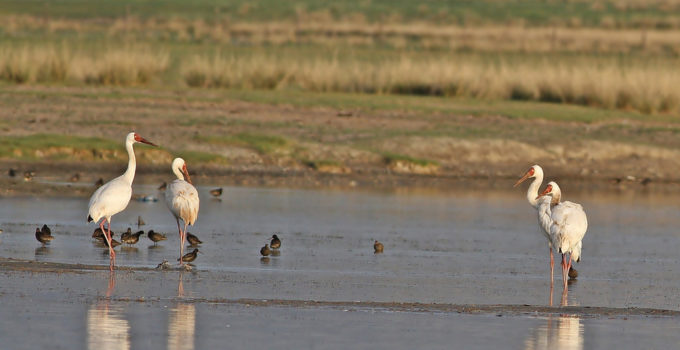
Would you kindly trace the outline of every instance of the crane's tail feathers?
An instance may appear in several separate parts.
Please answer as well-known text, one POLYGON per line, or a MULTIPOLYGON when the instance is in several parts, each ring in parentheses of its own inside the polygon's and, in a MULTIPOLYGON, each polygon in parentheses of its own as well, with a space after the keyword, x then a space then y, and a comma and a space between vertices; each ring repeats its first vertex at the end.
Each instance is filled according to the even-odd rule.
POLYGON ((88 215, 87 221, 88 223, 93 221, 93 217, 92 219, 91 215, 88 215))

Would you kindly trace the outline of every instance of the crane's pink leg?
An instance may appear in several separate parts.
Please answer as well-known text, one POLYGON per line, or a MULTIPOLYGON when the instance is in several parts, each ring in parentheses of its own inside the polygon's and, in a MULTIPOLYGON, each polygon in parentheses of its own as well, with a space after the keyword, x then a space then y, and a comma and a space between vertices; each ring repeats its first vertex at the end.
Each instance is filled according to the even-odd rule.
POLYGON ((180 251, 179 264, 182 265, 183 265, 182 256, 183 258, 183 235, 181 227, 179 223, 179 218, 176 218, 177 225, 179 233, 180 241, 180 251))
POLYGON ((568 264, 566 258, 566 254, 563 253, 562 256, 562 261, 561 266, 562 264, 562 270, 563 284, 565 291, 567 288, 568 268, 568 264))
POLYGON ((554 269, 554 262, 553 249, 551 245, 550 247, 550 269, 551 283, 551 287, 553 283, 554 269))
POLYGON ((108 243, 110 258, 110 271, 113 271, 115 263, 115 251, 113 250, 112 243, 112 239, 110 229, 111 222, 107 219, 106 220, 108 225, 106 233, 106 238, 108 243))

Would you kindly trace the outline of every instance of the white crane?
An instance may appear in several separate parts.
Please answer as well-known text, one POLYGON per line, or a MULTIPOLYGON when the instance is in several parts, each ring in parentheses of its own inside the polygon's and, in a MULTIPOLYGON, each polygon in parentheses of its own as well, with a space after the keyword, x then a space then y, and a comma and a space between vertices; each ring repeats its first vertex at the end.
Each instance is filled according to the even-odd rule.
POLYGON ((540 200, 538 211, 543 212, 550 216, 550 220, 545 222, 544 225, 549 225, 551 244, 558 249, 558 252, 562 254, 562 274, 565 291, 567 287, 567 276, 573 260, 580 261, 582 244, 582 240, 586 233, 588 225, 586 214, 581 205, 570 201, 561 202, 561 191, 556 182, 549 182, 545 189, 538 197, 550 196, 551 200, 540 200), (569 254, 569 260, 565 259, 567 254, 569 254))
POLYGON ((115 264, 115 255, 111 243, 111 235, 110 228, 112 216, 124 210, 127 206, 131 198, 132 192, 132 184, 136 169, 136 160, 133 148, 133 144, 139 142, 148 144, 156 147, 156 145, 148 141, 136 133, 132 132, 127 135, 125 143, 127 152, 129 157, 128 167, 124 174, 108 182, 97 189, 89 200, 88 222, 93 222, 98 223, 102 231, 106 233, 105 238, 108 243, 110 259, 110 269, 112 272, 115 264), (104 229, 104 221, 107 221, 107 230, 104 229))
MULTIPOLYGON (((539 204, 538 191, 542 183, 544 176, 542 168, 538 165, 534 165, 514 184, 513 188, 530 178, 534 178, 534 181, 530 185, 527 191, 527 199, 532 206, 537 209, 539 208, 539 204)), ((554 261, 553 248, 550 237, 549 226, 542 224, 547 220, 549 220, 549 215, 545 218, 541 217, 547 214, 538 211, 538 222, 542 232, 548 241, 550 256, 550 266, 551 286, 553 282, 554 268, 554 261)))
POLYGON ((197 190, 192 184, 185 162, 182 158, 176 158, 172 163, 172 171, 178 177, 167 185, 165 193, 165 200, 168 207, 176 219, 180 238, 180 263, 182 266, 183 249, 186 237, 187 226, 194 224, 197 218, 199 209, 199 198, 197 190), (181 219, 184 224, 184 230, 180 225, 179 220, 181 219))

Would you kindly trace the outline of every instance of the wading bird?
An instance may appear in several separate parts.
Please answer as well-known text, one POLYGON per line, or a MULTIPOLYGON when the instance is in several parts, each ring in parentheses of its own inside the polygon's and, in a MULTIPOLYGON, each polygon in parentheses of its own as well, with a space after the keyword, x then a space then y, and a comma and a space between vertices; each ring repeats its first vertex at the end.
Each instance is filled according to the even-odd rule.
POLYGON ((203 243, 197 236, 189 232, 188 231, 186 235, 186 239, 190 244, 190 246, 196 246, 203 243))
MULTIPOLYGON (((199 249, 195 248, 193 251, 186 254, 181 258, 181 260, 188 263, 188 262, 192 262, 196 259, 198 252, 199 254, 199 249)), ((178 261, 180 260, 179 258, 178 261)))
POLYGON ((128 167, 124 174, 108 182, 97 189, 92 196, 89 203, 88 222, 93 222, 98 223, 103 232, 105 232, 105 238, 109 247, 110 263, 110 269, 112 272, 115 264, 115 253, 111 245, 110 225, 112 216, 124 210, 127 206, 131 198, 132 192, 132 184, 136 169, 136 160, 133 147, 133 144, 139 142, 148 144, 156 147, 156 145, 148 141, 136 133, 132 132, 127 135, 125 143, 126 148, 129 158, 128 167), (108 231, 104 231, 104 221, 106 221, 108 231))
POLYGON ((270 246, 273 249, 279 249, 281 246, 281 241, 277 235, 275 234, 271 237, 270 246))
POLYGON ((220 186, 220 188, 210 190, 210 194, 215 197, 218 197, 222 195, 223 191, 223 190, 220 186))
POLYGON ((271 253, 271 251, 268 244, 265 244, 260 250, 261 255, 264 256, 269 256, 271 253))
POLYGON ((44 226, 42 230, 40 228, 36 228, 35 235, 36 239, 43 244, 43 246, 53 240, 54 238, 49 231, 49 229, 47 230, 43 229, 47 226, 44 226))
POLYGON ((165 192, 165 201, 172 214, 175 216, 180 237, 180 264, 183 264, 183 252, 186 236, 186 230, 188 225, 194 225, 198 215, 199 207, 199 199, 197 190, 192 184, 185 162, 182 158, 175 158, 172 163, 172 171, 178 178, 169 183, 165 192), (180 218, 184 224, 184 230, 180 225, 180 218))
POLYGON ((147 234, 148 238, 154 242, 154 244, 155 246, 157 242, 168 239, 167 238, 166 235, 159 233, 152 231, 154 230, 149 230, 147 234))
POLYGON ((376 240, 375 239, 374 246, 374 254, 376 254, 383 253, 384 247, 384 245, 380 242, 376 240))
POLYGON ((561 191, 558 185, 554 182, 549 182, 545 190, 536 198, 541 198, 546 197, 551 199, 550 201, 544 200, 540 201, 538 210, 545 213, 549 218, 547 219, 543 216, 545 222, 542 224, 549 227, 550 236, 552 245, 562 254, 562 274, 565 291, 566 290, 568 273, 572 263, 572 259, 578 262, 581 256, 582 240, 587 230, 588 225, 586 214, 581 205, 570 201, 561 202, 561 191), (567 254, 569 254, 569 260, 565 259, 567 254))

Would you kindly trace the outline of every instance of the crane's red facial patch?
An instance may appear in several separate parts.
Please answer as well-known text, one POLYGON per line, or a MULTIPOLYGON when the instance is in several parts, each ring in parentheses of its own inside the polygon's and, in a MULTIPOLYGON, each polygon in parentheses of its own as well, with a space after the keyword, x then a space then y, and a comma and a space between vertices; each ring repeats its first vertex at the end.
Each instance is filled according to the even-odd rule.
POLYGON ((158 146, 153 143, 145 139, 138 134, 136 133, 135 132, 134 137, 135 141, 138 142, 148 144, 154 146, 158 146))
POLYGON ((523 176, 523 177, 518 180, 513 186, 514 187, 518 186, 521 183, 534 175, 535 171, 533 167, 532 166, 523 176))
POLYGON ((552 191, 552 185, 547 185, 547 186, 544 191, 540 193, 537 197, 537 199, 541 197, 551 193, 552 191))
POLYGON ((533 176, 535 174, 535 170, 533 167, 531 168, 527 171, 527 173, 529 176, 533 176))

